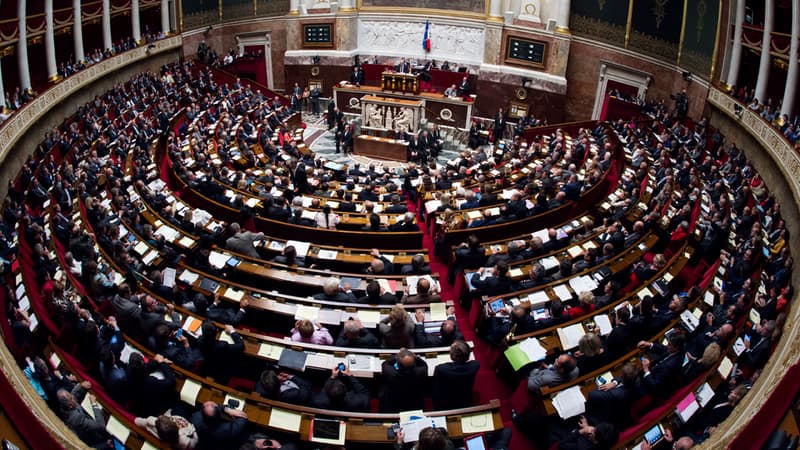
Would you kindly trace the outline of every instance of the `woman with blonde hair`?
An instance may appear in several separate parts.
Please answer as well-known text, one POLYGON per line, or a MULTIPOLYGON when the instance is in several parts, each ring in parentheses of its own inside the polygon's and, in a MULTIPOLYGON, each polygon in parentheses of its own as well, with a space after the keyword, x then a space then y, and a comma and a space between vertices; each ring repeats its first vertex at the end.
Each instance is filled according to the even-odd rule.
POLYGON ((577 365, 580 374, 585 374, 598 369, 606 364, 610 361, 604 345, 599 336, 593 333, 588 333, 580 338, 578 345, 579 350, 574 353, 577 361, 577 365))
POLYGON ((389 348, 413 347, 413 334, 415 327, 414 323, 409 313, 400 305, 395 305, 391 310, 388 316, 379 323, 379 330, 382 337, 383 346, 389 348))

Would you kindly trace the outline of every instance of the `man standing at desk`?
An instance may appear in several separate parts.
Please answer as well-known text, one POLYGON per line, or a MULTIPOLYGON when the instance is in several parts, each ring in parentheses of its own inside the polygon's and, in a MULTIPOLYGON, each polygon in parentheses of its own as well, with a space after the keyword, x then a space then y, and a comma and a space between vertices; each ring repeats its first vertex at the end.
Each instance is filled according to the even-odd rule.
POLYGON ((363 85, 364 81, 364 74, 361 68, 361 66, 357 65, 353 67, 353 71, 351 74, 350 81, 357 86, 363 85))
POLYGON ((494 123, 493 138, 495 143, 496 143, 503 139, 506 126, 506 118, 504 112, 502 108, 500 108, 494 117, 494 123))
POLYGON ((468 75, 464 76, 458 88, 458 92, 460 96, 465 97, 469 96, 470 92, 469 80, 468 75))
POLYGON ((320 112, 319 103, 320 91, 319 86, 315 85, 314 86, 310 93, 309 98, 310 96, 311 111, 314 116, 318 116, 320 112))

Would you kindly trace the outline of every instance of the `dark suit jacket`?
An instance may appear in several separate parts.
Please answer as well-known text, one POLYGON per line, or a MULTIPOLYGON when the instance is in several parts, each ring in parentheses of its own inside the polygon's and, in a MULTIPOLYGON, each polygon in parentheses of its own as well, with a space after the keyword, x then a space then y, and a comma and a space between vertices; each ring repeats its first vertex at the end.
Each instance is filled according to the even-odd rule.
POLYGON ((361 384, 357 377, 342 375, 338 377, 347 388, 347 392, 341 402, 332 402, 326 392, 325 387, 335 380, 331 378, 328 378, 322 390, 313 396, 312 405, 318 408, 339 410, 340 411, 368 411, 370 399, 369 390, 361 384))
POLYGON ((512 279, 508 277, 502 277, 490 276, 482 280, 476 274, 471 283, 473 287, 489 296, 493 296, 505 294, 511 292, 512 284, 512 279))
POLYGON ((646 392, 656 397, 665 398, 672 394, 681 385, 683 356, 683 352, 677 352, 672 354, 668 353, 665 347, 656 343, 651 350, 651 353, 665 355, 660 359, 656 359, 651 362, 650 370, 650 374, 643 377, 642 386, 646 392))
POLYGON ((472 406, 472 391, 476 375, 481 363, 477 361, 473 360, 465 363, 459 363, 453 362, 437 365, 434 371, 432 394, 433 405, 435 410, 443 410, 461 408, 472 406))
POLYGON ((618 356, 632 349, 635 343, 633 334, 629 325, 618 325, 612 329, 612 330, 606 338, 606 345, 609 353, 613 356, 618 356))
POLYGON ((380 412, 395 412, 424 409, 424 387, 428 374, 428 370, 426 362, 417 357, 415 367, 409 370, 400 370, 395 367, 397 357, 393 356, 382 363, 383 389, 380 395, 380 412))
POLYGON ((628 386, 620 385, 607 391, 595 390, 590 392, 587 398, 586 409, 586 413, 596 422, 608 422, 614 424, 618 430, 624 429, 631 421, 630 408, 638 397, 639 393, 638 386, 628 386))

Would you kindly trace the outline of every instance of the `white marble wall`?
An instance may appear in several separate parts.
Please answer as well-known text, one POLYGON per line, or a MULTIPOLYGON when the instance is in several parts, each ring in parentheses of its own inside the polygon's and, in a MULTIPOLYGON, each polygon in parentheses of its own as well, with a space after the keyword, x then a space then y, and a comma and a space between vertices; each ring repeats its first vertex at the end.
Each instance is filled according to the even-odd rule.
POLYGON ((358 26, 358 48, 360 52, 402 57, 419 60, 430 59, 479 65, 484 61, 484 28, 442 23, 430 23, 429 34, 431 41, 431 52, 426 52, 422 46, 426 21, 409 19, 394 20, 366 19, 360 18, 358 26))

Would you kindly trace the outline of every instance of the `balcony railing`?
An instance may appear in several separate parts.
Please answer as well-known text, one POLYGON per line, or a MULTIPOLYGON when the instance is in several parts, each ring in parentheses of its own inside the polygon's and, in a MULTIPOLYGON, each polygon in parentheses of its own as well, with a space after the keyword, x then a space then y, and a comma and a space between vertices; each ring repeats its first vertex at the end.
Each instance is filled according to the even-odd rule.
MULTIPOLYGON (((744 25, 743 31, 742 42, 744 46, 760 51, 762 46, 763 32, 763 28, 758 26, 744 25)), ((791 42, 791 35, 784 33, 772 32, 770 42, 770 52, 788 58, 791 42)))

